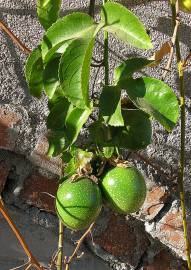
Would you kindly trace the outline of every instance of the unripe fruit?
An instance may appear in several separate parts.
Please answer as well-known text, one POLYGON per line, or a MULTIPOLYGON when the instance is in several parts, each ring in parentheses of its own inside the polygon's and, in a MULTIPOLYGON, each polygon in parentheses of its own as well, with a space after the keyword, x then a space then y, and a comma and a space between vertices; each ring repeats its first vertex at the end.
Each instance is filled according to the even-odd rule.
POLYGON ((185 12, 190 13, 191 13, 191 0, 179 0, 180 11, 181 10, 185 12))
POLYGON ((95 221, 101 210, 102 204, 101 192, 98 186, 88 178, 84 177, 85 178, 80 178, 72 182, 68 180, 62 183, 59 187, 57 192, 56 203, 56 209, 58 215, 66 226, 74 230, 80 230, 88 227, 91 223, 95 221))
POLYGON ((141 173, 134 167, 130 167, 124 168, 120 167, 116 167, 108 172, 103 179, 101 183, 101 188, 105 197, 106 201, 111 208, 115 211, 119 213, 125 213, 123 214, 132 213, 138 211, 144 202, 146 195, 146 186, 145 181, 141 173))

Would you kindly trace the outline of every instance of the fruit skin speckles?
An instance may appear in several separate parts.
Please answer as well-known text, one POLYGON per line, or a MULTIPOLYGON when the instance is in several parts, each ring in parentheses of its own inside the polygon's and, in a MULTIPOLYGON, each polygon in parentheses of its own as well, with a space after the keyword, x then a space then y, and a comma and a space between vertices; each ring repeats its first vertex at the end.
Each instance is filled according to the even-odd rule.
POLYGON ((134 167, 120 168, 122 167, 116 167, 108 172, 103 179, 100 185, 107 204, 115 211, 118 213, 124 213, 122 214, 132 213, 138 211, 144 202, 146 195, 146 186, 144 178, 140 172, 134 167))
POLYGON ((100 190, 98 186, 89 179, 84 177, 85 178, 80 178, 72 182, 68 180, 64 181, 59 187, 57 192, 56 201, 56 207, 57 213, 60 218, 66 227, 75 230, 79 230, 87 228, 91 223, 95 221, 101 210, 102 204, 102 199, 100 190))

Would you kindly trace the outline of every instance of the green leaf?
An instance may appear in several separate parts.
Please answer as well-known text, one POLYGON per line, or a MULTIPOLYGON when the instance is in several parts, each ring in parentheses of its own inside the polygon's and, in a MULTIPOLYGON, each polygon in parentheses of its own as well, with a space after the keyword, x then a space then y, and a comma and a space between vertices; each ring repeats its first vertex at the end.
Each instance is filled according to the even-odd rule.
POLYGON ((79 38, 85 34, 88 36, 89 34, 92 35, 92 30, 94 31, 97 27, 92 18, 88 15, 84 13, 77 12, 72 14, 71 14, 60 19, 50 27, 43 37, 42 46, 41 44, 42 52, 42 56, 44 63, 48 62, 51 57, 64 43, 73 39, 79 38))
POLYGON ((59 65, 60 57, 56 57, 49 61, 47 65, 46 65, 44 70, 43 77, 44 88, 47 95, 50 99, 52 98, 56 90, 59 85, 58 70, 59 65))
POLYGON ((105 124, 100 121, 95 121, 95 122, 91 124, 88 128, 89 132, 90 132, 90 136, 92 140, 96 145, 108 147, 106 146, 112 146, 115 144, 111 144, 112 138, 112 133, 111 135, 112 127, 105 124))
POLYGON ((106 123, 112 126, 122 126, 124 125, 123 118, 121 112, 121 89, 117 86, 104 86, 100 97, 100 108, 101 114, 103 117, 106 123))
POLYGON ((72 144, 76 141, 76 140, 83 126, 86 122, 88 118, 92 111, 93 110, 88 108, 86 109, 81 109, 76 107, 72 108, 72 106, 69 112, 68 112, 65 124, 66 124, 66 135, 71 145, 72 144))
POLYGON ((138 71, 148 66, 153 64, 155 62, 154 60, 150 60, 145 58, 135 57, 137 58, 132 58, 128 59, 125 61, 119 66, 114 70, 114 82, 116 85, 118 81, 123 79, 127 79, 131 77, 133 74, 133 73, 138 71))
POLYGON ((38 47, 32 51, 27 60, 25 67, 25 75, 31 95, 32 95, 39 98, 41 95, 43 88, 43 64, 42 60, 41 51, 40 47, 38 47))
POLYGON ((66 139, 64 138, 66 137, 64 133, 62 132, 57 131, 55 132, 56 131, 52 132, 51 133, 48 137, 49 145, 49 149, 47 155, 48 156, 50 157, 59 155, 64 149, 67 145, 66 139))
POLYGON ((119 85, 124 89, 126 89, 127 93, 134 104, 139 108, 152 116, 168 131, 172 130, 176 124, 179 116, 179 107, 177 98, 172 89, 168 85, 161 81, 157 79, 148 77, 144 77, 137 79, 131 79, 123 80, 119 81, 119 85))
POLYGON ((61 5, 61 0, 38 0, 37 3, 37 12, 38 18, 41 24, 45 29, 46 31, 58 18, 61 5))
POLYGON ((102 20, 101 24, 102 23, 105 25, 104 30, 105 30, 112 33, 120 39, 125 42, 129 43, 135 47, 143 49, 149 49, 153 47, 150 38, 147 34, 143 25, 140 21, 137 16, 136 16, 130 11, 126 8, 120 4, 112 2, 107 2, 102 8, 101 16, 102 20))
POLYGON ((146 148, 151 142, 152 130, 150 121, 148 115, 143 112, 139 110, 123 110, 124 126, 116 129, 117 130, 113 130, 114 141, 116 146, 123 148, 126 148, 132 150, 138 150, 146 148))
POLYGON ((69 177, 76 173, 78 168, 78 163, 75 157, 73 157, 67 164, 67 165, 64 170, 65 175, 67 175, 69 177))
POLYGON ((108 159, 111 158, 114 152, 115 148, 113 147, 103 147, 103 153, 104 157, 108 159))
POLYGON ((59 75, 60 83, 63 93, 63 95, 67 97, 71 103, 80 108, 90 107, 89 94, 89 82, 90 66, 93 48, 94 42, 94 38, 92 39, 82 38, 84 39, 76 39, 71 43, 63 54, 61 58, 59 70, 59 75))
POLYGON ((65 123, 68 112, 71 105, 65 97, 59 97, 52 107, 48 116, 47 121, 47 125, 48 129, 55 130, 64 130, 65 128, 65 123))
POLYGON ((104 147, 104 149, 108 149, 113 147, 124 148, 132 150, 138 150, 146 148, 151 142, 152 129, 151 128, 151 123, 148 115, 141 111, 136 109, 137 110, 122 110, 122 113, 124 121, 124 127, 111 127, 107 126, 102 123, 98 122, 93 123, 89 128, 90 130, 90 134, 94 142, 99 146, 104 147))

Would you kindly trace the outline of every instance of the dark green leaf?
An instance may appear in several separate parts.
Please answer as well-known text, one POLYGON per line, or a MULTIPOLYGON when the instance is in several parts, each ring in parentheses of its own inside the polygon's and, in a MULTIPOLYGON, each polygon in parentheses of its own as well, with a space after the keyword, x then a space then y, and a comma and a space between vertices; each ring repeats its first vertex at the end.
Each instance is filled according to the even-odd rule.
POLYGON ((129 43, 134 46, 138 48, 144 49, 148 49, 152 48, 152 44, 150 40, 150 38, 147 34, 143 25, 137 17, 130 11, 126 8, 120 4, 111 2, 107 2, 102 8, 101 16, 102 20, 102 23, 105 25, 104 30, 105 30, 112 33, 125 42, 129 43))
POLYGON ((84 35, 85 33, 88 37, 88 34, 92 35, 92 31, 95 31, 96 27, 96 25, 93 20, 90 16, 84 13, 81 13, 78 12, 71 14, 60 19, 50 27, 43 37, 42 46, 41 45, 42 51, 42 55, 44 63, 48 62, 52 55, 66 42, 71 40, 72 39, 78 38, 84 35))
POLYGON ((62 132, 60 132, 56 131, 58 132, 53 132, 49 135, 48 139, 49 143, 49 147, 48 154, 46 154, 50 157, 59 155, 64 149, 67 145, 67 143, 65 137, 66 137, 64 133, 62 132))
POLYGON ((123 79, 127 79, 132 76, 134 72, 138 71, 154 63, 156 61, 143 58, 139 58, 138 57, 134 58, 128 59, 125 61, 119 66, 114 70, 114 83, 116 84, 118 81, 123 79))
POLYGON ((66 122, 66 134, 68 139, 71 144, 75 142, 77 138, 77 137, 81 130, 83 126, 86 122, 92 110, 87 108, 88 109, 81 109, 76 107, 74 108, 71 107, 71 108, 67 115, 66 122))
POLYGON ((78 161, 77 163, 76 157, 73 157, 68 163, 64 170, 65 175, 67 175, 69 177, 76 173, 77 173, 78 165, 78 161))
POLYGON ((58 73, 58 69, 59 65, 60 57, 56 57, 48 62, 48 63, 45 67, 43 77, 44 88, 47 95, 50 99, 52 98, 59 84, 58 73))
POLYGON ((115 148, 113 147, 103 147, 103 151, 104 157, 108 159, 111 158, 114 152, 115 148))
POLYGON ((90 103, 88 94, 89 90, 89 82, 90 66, 94 41, 93 39, 82 38, 84 39, 76 39, 71 43, 63 54, 60 62, 59 73, 60 84, 64 95, 68 98, 71 103, 80 108, 90 107, 90 103))
POLYGON ((124 148, 132 150, 137 150, 146 148, 146 146, 150 144, 151 140, 152 131, 151 127, 151 123, 147 114, 139 110, 123 110, 122 113, 124 121, 124 127, 109 127, 101 123, 97 122, 90 126, 90 134, 93 140, 98 146, 104 147, 113 147, 124 148))
POLYGON ((39 20, 41 24, 45 29, 46 31, 58 18, 61 4, 61 0, 38 0, 37 3, 37 13, 39 20))
POLYGON ((162 124, 167 131, 171 131, 174 127, 177 122, 179 114, 179 108, 178 101, 175 94, 169 86, 163 82, 154 78, 146 77, 142 77, 144 78, 121 80, 119 83, 122 88, 126 89, 127 93, 134 104, 139 108, 154 117, 158 122, 162 124))
POLYGON ((111 126, 107 126, 103 123, 99 122, 101 121, 97 121, 90 125, 88 129, 89 129, 90 135, 92 139, 93 143, 94 143, 100 146, 113 146, 113 144, 110 144, 110 143, 112 139, 112 133, 111 135, 112 128, 111 126))
POLYGON ((150 121, 148 115, 143 112, 139 110, 123 110, 123 114, 124 122, 125 122, 124 127, 117 128, 116 130, 113 130, 113 142, 114 140, 116 146, 132 150, 138 150, 146 148, 151 142, 152 130, 150 121))
POLYGON ((61 98, 63 98, 62 90, 61 90, 60 86, 58 86, 55 91, 53 96, 50 100, 49 98, 48 105, 50 111, 54 106, 60 99, 61 98))
POLYGON ((40 47, 37 47, 37 48, 33 50, 31 54, 29 56, 26 63, 25 70, 26 82, 27 80, 28 85, 31 95, 35 96, 36 97, 40 97, 43 89, 43 64, 42 60, 41 51, 40 47))
POLYGON ((124 125, 123 118, 121 112, 121 89, 117 86, 104 86, 100 97, 100 108, 101 114, 103 117, 106 123, 112 126, 122 126, 124 125))
POLYGON ((65 97, 61 97, 57 99, 57 100, 52 107, 47 119, 47 126, 49 129, 56 130, 63 130, 65 127, 66 116, 67 116, 70 105, 71 106, 67 99, 65 97))

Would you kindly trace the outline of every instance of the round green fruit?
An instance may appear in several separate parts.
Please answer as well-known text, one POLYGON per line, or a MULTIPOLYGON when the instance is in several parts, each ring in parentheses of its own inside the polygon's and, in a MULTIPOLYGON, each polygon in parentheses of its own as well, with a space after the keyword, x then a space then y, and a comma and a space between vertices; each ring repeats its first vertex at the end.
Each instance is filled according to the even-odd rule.
POLYGON ((119 213, 127 214, 128 213, 132 213, 138 211, 144 202, 146 195, 146 186, 144 178, 140 172, 134 167, 130 167, 124 168, 120 167, 116 167, 108 172, 103 179, 101 183, 101 188, 107 203, 113 210, 119 213))
POLYGON ((179 0, 180 11, 181 10, 185 12, 191 13, 191 0, 179 0))
POLYGON ((64 224, 69 228, 75 230, 80 230, 88 227, 91 223, 95 221, 101 210, 102 204, 102 199, 100 190, 98 186, 88 178, 80 178, 72 182, 69 180, 67 180, 60 185, 57 192, 56 201, 56 208, 58 216, 59 216, 64 224))

